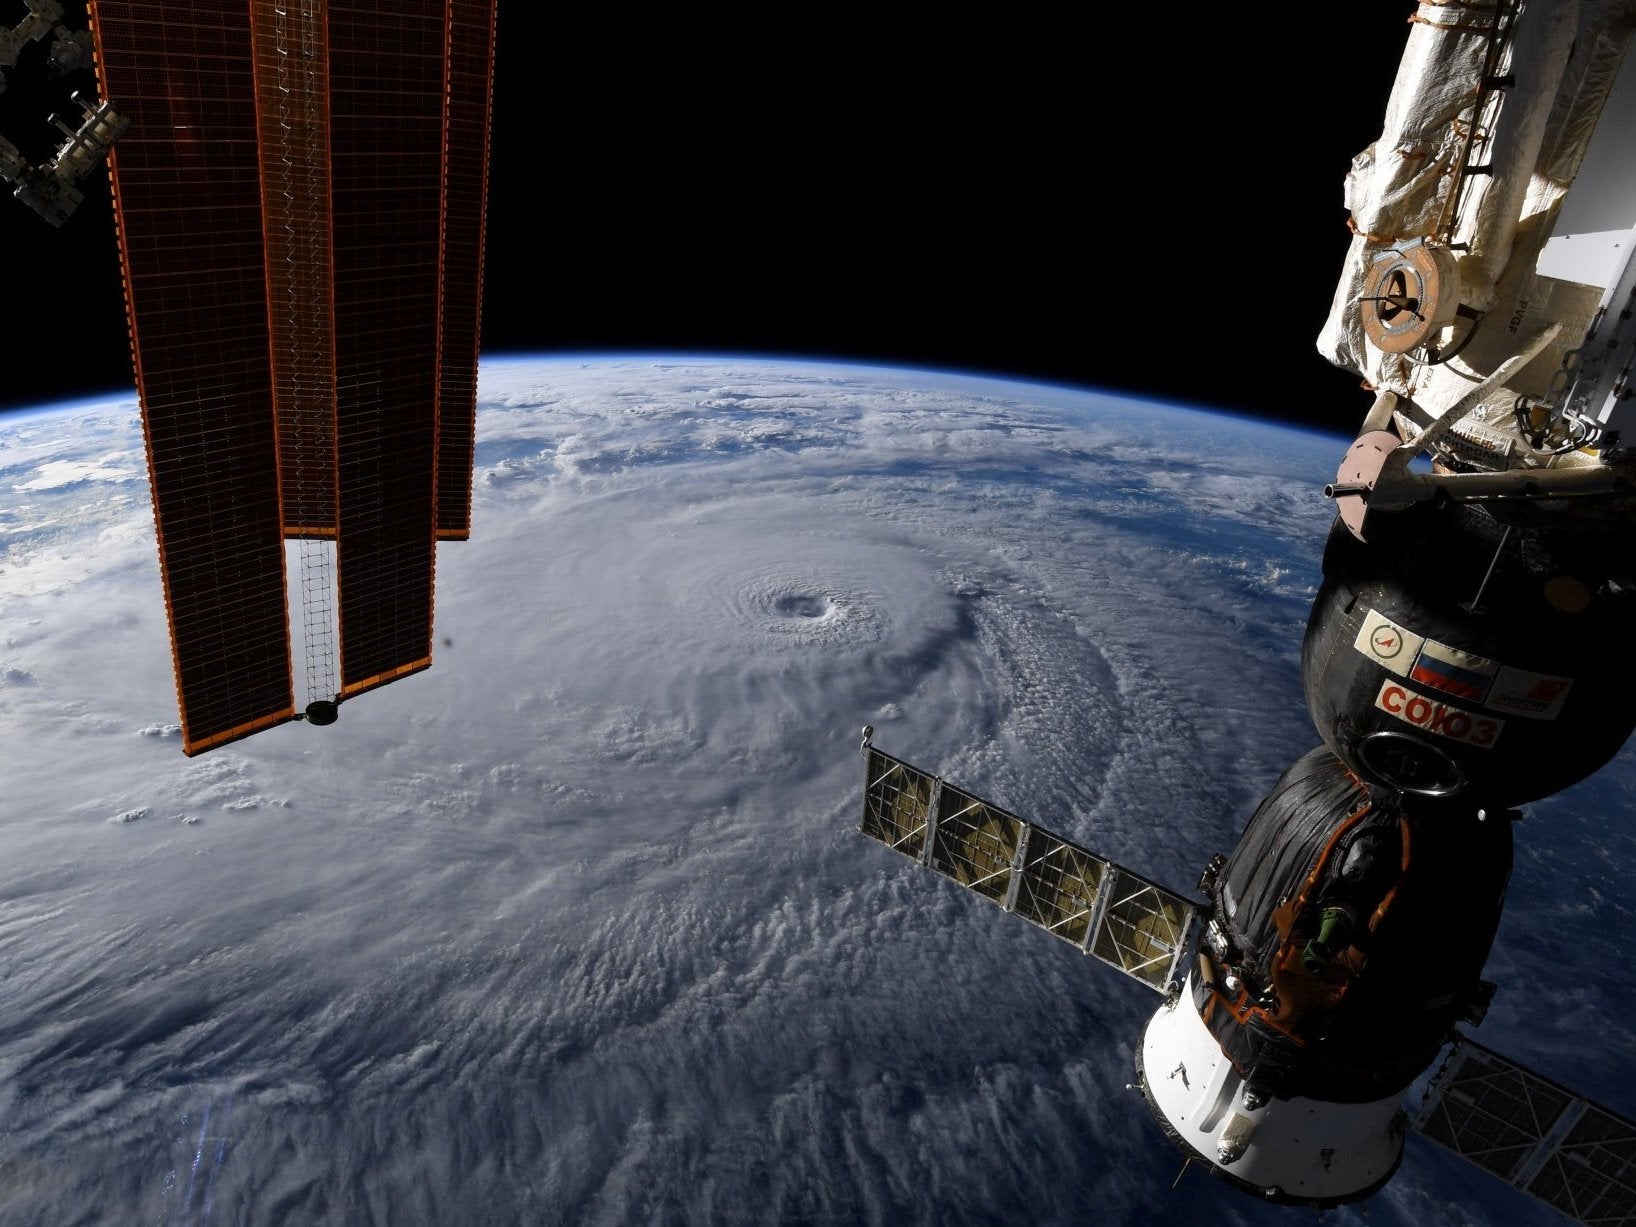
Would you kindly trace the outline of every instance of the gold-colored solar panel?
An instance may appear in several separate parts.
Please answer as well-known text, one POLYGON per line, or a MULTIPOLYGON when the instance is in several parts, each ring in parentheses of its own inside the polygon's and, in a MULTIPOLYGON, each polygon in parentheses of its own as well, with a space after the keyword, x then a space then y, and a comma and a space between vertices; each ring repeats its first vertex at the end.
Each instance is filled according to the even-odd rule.
POLYGON ((1157 886, 1118 866, 1110 866, 1105 902, 1090 953, 1157 990, 1165 986, 1188 939, 1195 908, 1186 899, 1157 886))
POLYGON ((1083 950, 1086 946, 1106 863, 1085 850, 1037 827, 1031 834, 1014 907, 1015 913, 1083 950))
POLYGON ((1192 902, 967 792, 865 744, 866 770, 862 831, 1160 992, 1166 991, 1190 941, 1197 910, 1192 902))
POLYGON ((866 773, 863 814, 859 829, 864 834, 916 860, 920 860, 924 848, 926 829, 936 791, 936 779, 908 764, 871 748, 866 755, 866 773))
POLYGON ((1007 895, 1018 847, 1026 825, 1018 818, 946 783, 941 791, 930 862, 930 867, 994 901, 1003 902, 1007 895))

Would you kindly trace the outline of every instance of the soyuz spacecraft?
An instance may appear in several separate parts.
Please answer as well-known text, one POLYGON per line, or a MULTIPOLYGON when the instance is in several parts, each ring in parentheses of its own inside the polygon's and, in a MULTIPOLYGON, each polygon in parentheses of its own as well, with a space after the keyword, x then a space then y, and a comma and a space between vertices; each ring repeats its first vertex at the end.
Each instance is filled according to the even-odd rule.
POLYGON ((89 29, 70 29, 62 0, 31 0, 19 25, 0 29, 0 74, 38 43, 56 72, 94 65, 100 97, 54 155, 36 165, 0 137, 0 173, 45 220, 60 226, 83 198, 78 185, 106 159, 110 173, 133 361, 142 415, 185 754, 194 755, 292 720, 333 723, 340 703, 431 665, 435 545, 469 536, 496 0, 88 0, 89 29), (295 685, 296 657, 305 656, 305 692, 295 685))
POLYGON ((1379 139, 1355 158, 1344 191, 1353 237, 1318 349, 1375 395, 1326 495, 1337 507, 1301 652, 1304 696, 1321 743, 1290 765, 1252 814, 1235 849, 1208 861, 1194 895, 1165 888, 875 747, 866 727, 862 831, 1163 993, 1136 1049, 1136 1082, 1156 1122, 1188 1157, 1239 1189, 1275 1202, 1327 1206, 1366 1199, 1393 1177, 1410 1127, 1580 1223, 1636 1223, 1636 1124, 1469 1039, 1496 987, 1480 978, 1502 914, 1517 807, 1564 789, 1604 766, 1636 728, 1636 662, 1621 649, 1636 612, 1636 57, 1627 57, 1636 3, 1452 0, 1415 11, 1379 139), (1442 1054, 1445 1059, 1419 1106, 1404 1097, 1442 1054))

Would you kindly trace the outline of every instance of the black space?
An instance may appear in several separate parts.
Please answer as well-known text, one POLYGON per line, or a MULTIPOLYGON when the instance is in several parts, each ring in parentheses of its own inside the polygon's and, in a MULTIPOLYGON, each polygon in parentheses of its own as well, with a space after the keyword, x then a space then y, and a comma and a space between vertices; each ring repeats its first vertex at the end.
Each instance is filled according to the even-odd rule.
MULTIPOLYGON (((1314 349, 1348 240, 1341 186, 1352 155, 1376 137, 1414 3, 1344 8, 1345 17, 1223 6, 1091 8, 1054 23, 1002 13, 905 25, 904 18, 779 10, 777 21, 563 11, 527 0, 500 0, 483 351, 686 350, 841 358, 980 371, 1081 385, 1352 430, 1369 403, 1354 377, 1327 364, 1314 349)), ((0 410, 132 386, 106 176, 98 176, 81 211, 56 231, 13 200, 0 200, 6 300, 0 410)), ((37 158, 55 143, 48 110, 76 118, 66 88, 92 89, 88 74, 38 87, 44 60, 32 47, 0 100, 0 132, 37 158)), ((21 0, 0 0, 0 18, 19 20, 21 0)))

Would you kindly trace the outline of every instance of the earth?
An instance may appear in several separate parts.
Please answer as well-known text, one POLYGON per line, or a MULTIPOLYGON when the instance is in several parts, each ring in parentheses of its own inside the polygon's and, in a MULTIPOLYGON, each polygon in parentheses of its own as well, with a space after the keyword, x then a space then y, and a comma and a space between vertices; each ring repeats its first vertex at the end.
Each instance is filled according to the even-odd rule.
MULTIPOLYGON (((1083 390, 928 371, 686 355, 484 360, 472 540, 439 546, 435 666, 345 706, 334 727, 290 724, 189 760, 181 753, 137 406, 131 393, 0 418, 0 1224, 1053 1224, 1108 1223, 1561 1224, 1557 1215, 1412 1135, 1398 1177, 1368 1202, 1323 1213, 1265 1206, 1184 1165, 1127 1084, 1154 993, 860 835, 863 724, 879 746, 1159 881, 1186 892, 1288 763, 1317 741, 1300 694, 1299 645, 1333 508, 1320 496, 1346 438, 1083 390)), ((1593 779, 1528 808, 1490 977, 1502 987, 1475 1038, 1626 1114, 1636 1108, 1636 989, 1627 975, 1636 762, 1629 747, 1593 779)))

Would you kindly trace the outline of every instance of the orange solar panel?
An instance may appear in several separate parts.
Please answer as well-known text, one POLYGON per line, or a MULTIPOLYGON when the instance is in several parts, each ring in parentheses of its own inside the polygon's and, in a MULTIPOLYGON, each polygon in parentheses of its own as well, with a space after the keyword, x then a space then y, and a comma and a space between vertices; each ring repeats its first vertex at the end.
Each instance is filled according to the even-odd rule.
POLYGON ((492 88, 495 0, 451 0, 449 5, 448 92, 444 235, 444 293, 439 438, 438 537, 463 538, 469 535, 486 209, 492 88))
POLYGON ((309 718, 327 724, 333 703, 430 665, 436 538, 469 535, 495 0, 93 0, 101 87, 133 120, 111 161, 139 391, 141 395, 186 751, 191 754, 295 717, 284 539, 333 538, 333 546, 304 540, 300 564, 309 718), (329 653, 339 631, 339 677, 329 653))
POLYGON ((328 54, 323 5, 315 0, 252 0, 251 10, 266 252, 266 275, 274 402, 277 422, 284 532, 287 537, 331 537, 335 534, 333 317, 331 296, 328 54))
POLYGON ((332 218, 337 406, 338 566, 341 694, 348 697, 429 665, 431 650, 439 373, 446 6, 444 0, 346 0, 329 5, 332 218))
POLYGON ((260 182, 246 5, 240 0, 169 0, 164 4, 92 0, 100 88, 133 119, 110 161, 135 368, 147 445, 161 571, 169 617, 185 751, 190 755, 294 717, 268 345, 260 182))

